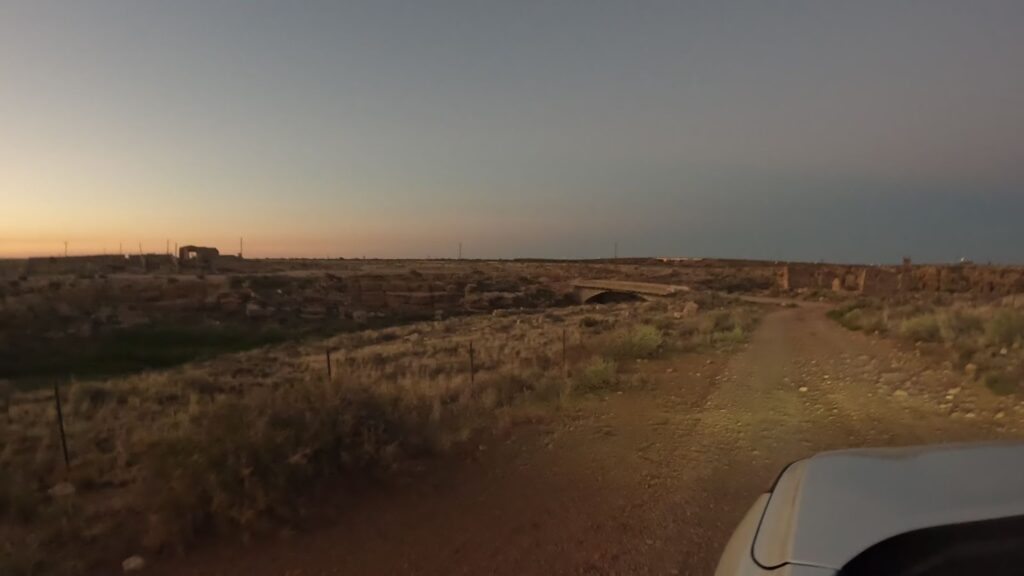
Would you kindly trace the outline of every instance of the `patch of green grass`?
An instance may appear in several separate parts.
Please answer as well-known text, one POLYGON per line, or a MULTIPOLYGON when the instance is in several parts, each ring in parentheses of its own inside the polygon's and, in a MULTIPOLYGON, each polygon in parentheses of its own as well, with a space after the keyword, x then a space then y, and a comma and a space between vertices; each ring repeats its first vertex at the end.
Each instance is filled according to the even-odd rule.
POLYGON ((149 326, 122 330, 84 340, 67 340, 58 348, 47 343, 38 343, 34 346, 13 347, 0 351, 0 377, 14 380, 23 388, 39 387, 53 380, 71 377, 86 379, 100 378, 152 369, 169 367, 195 360, 200 360, 229 352, 236 352, 283 341, 287 334, 278 330, 256 330, 239 326, 184 326, 166 327, 149 326))
POLYGON ((939 342, 942 340, 941 333, 941 328, 937 318, 934 314, 927 314, 909 318, 903 321, 900 327, 900 334, 909 340, 916 342, 939 342))
POLYGON ((1024 338, 1024 316, 1021 312, 1008 310, 1002 310, 995 315, 985 326, 985 333, 986 339, 991 345, 1000 346, 1011 346, 1017 341, 1024 338))
POLYGON ((643 358, 652 358, 661 350, 664 340, 662 330, 652 325, 642 324, 625 331, 615 334, 607 347, 607 353, 614 358, 622 360, 629 360, 643 358))
POLYGON ((694 330, 689 335, 689 342, 683 343, 683 349, 689 350, 705 346, 730 345, 745 342, 761 317, 756 310, 738 308, 736 309, 712 311, 700 318, 694 330))
POLYGON ((731 344, 738 344, 746 341, 747 337, 746 331, 740 326, 736 325, 730 330, 715 332, 712 336, 714 343, 731 344))
POLYGON ((575 388, 584 392, 589 392, 606 389, 611 387, 617 382, 618 368, 614 360, 600 356, 595 356, 582 366, 575 379, 575 388))

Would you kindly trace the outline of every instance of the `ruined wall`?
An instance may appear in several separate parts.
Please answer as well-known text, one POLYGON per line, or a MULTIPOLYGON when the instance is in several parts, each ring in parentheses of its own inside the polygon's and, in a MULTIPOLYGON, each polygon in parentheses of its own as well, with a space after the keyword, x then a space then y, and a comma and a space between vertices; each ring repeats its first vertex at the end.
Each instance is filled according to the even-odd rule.
POLYGON ((134 268, 142 270, 141 264, 134 264, 123 255, 99 255, 97 256, 42 257, 29 258, 24 261, 25 274, 54 275, 99 274, 119 272, 134 268))
POLYGON ((828 264, 787 264, 780 267, 776 277, 779 281, 778 288, 785 290, 813 290, 860 291, 864 282, 862 267, 847 266, 828 264))
POLYGON ((934 265, 893 267, 877 266, 844 266, 828 264, 794 264, 790 263, 779 267, 776 273, 777 287, 783 290, 816 290, 827 289, 876 295, 892 294, 901 291, 912 291, 1006 295, 1024 292, 1024 267, 1011 267, 960 265, 938 266, 934 265))
POLYGON ((865 294, 874 295, 884 295, 898 292, 901 288, 901 273, 891 269, 878 267, 865 267, 860 271, 857 291, 865 294))
POLYGON ((936 292, 969 292, 983 294, 1005 295, 1024 292, 1024 268, 1013 267, 962 265, 953 266, 915 266, 911 273, 913 290, 936 292))

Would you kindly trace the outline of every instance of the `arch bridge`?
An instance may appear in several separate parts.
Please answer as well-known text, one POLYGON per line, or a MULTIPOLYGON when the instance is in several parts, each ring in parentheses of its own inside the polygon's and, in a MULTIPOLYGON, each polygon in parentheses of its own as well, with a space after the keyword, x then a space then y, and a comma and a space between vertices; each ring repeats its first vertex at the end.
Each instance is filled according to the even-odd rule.
POLYGON ((688 292, 690 287, 675 285, 641 282, 594 279, 578 279, 571 283, 573 294, 576 301, 582 304, 589 303, 603 303, 642 300, 652 300, 672 296, 680 292, 688 292))

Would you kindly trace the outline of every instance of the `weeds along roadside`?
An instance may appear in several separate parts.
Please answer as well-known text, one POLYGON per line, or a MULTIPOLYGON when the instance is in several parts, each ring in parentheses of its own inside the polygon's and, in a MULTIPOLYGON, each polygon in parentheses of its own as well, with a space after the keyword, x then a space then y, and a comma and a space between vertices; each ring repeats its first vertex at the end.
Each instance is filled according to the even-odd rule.
POLYGON ((70 478, 76 494, 56 497, 45 492, 64 479, 50 407, 43 396, 16 399, 9 420, 1 426, 0 511, 9 551, 4 573, 44 573, 77 556, 56 553, 102 542, 96 549, 116 554, 181 548, 206 535, 252 533, 299 518, 314 487, 354 477, 371 479, 410 470, 425 458, 452 450, 495 425, 496 413, 523 401, 558 406, 573 396, 629 385, 629 366, 644 359, 742 342, 757 321, 757 310, 735 302, 671 300, 651 303, 564 309, 542 313, 461 318, 338 336, 313 345, 284 345, 163 371, 106 381, 74 383, 66 392, 67 426, 72 455, 70 478))
POLYGON ((1013 299, 984 299, 947 295, 922 296, 909 295, 887 299, 863 298, 845 303, 829 311, 828 316, 848 329, 888 337, 911 344, 923 351, 947 358, 954 370, 960 371, 970 378, 981 382, 995 394, 1024 394, 1024 310, 1013 306, 1013 299))

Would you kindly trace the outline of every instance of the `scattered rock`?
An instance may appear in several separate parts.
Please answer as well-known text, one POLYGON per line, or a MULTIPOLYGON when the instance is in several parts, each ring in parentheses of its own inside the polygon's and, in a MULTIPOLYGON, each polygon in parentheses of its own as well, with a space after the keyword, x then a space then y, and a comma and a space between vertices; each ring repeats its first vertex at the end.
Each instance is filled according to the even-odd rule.
POLYGON ((994 419, 1002 419, 1005 415, 1006 414, 1002 411, 998 411, 994 416, 994 419))
POLYGON ((963 389, 959 386, 951 388, 947 391, 948 396, 949 395, 956 395, 963 389))
POLYGON ((999 353, 1004 356, 1008 354, 1008 350, 1005 346, 1001 348, 999 353))
POLYGON ((142 570, 145 566, 145 562, 144 558, 138 555, 134 555, 125 559, 122 563, 123 572, 130 572, 142 570))
POLYGON ((248 318, 266 318, 271 315, 271 311, 266 307, 257 302, 249 302, 245 307, 245 313, 248 318))
POLYGON ((800 392, 807 392, 808 390, 809 389, 805 386, 802 386, 798 388, 799 393, 800 392))
POLYGON ((898 372, 891 372, 880 375, 880 382, 886 384, 895 384, 903 380, 907 377, 903 374, 898 372))
POLYGON ((966 418, 974 418, 976 417, 976 413, 974 411, 970 411, 964 414, 965 419, 966 418))
POLYGON ((904 398, 908 396, 908 392, 904 390, 900 389, 898 389, 893 392, 893 396, 899 398, 904 398))
POLYGON ((71 496, 76 493, 76 488, 69 482, 61 482, 51 488, 48 492, 53 498, 62 498, 71 496))

